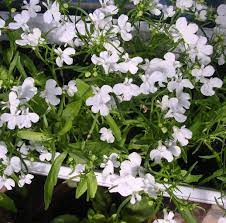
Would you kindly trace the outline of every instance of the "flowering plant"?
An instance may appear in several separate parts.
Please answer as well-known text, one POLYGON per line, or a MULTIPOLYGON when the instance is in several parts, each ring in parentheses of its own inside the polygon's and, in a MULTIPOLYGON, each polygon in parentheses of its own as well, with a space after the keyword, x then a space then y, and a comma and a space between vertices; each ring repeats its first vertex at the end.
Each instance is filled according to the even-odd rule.
MULTIPOLYGON (((122 1, 100 0, 100 7, 90 14, 78 6, 65 4, 60 1, 48 1, 31 0, 23 2, 22 11, 16 13, 12 7, 7 15, 0 16, 0 34, 8 40, 1 42, 0 83, 1 110, 0 117, 1 134, 0 151, 0 188, 5 187, 10 190, 17 185, 21 188, 25 184, 30 184, 34 176, 28 173, 26 161, 52 162, 52 167, 45 183, 45 206, 49 206, 59 170, 62 165, 66 165, 76 171, 80 180, 76 189, 77 199, 87 191, 87 199, 94 199, 97 188, 95 170, 100 170, 102 180, 109 186, 109 192, 118 193, 124 197, 128 197, 131 204, 135 204, 147 196, 159 205, 164 192, 168 192, 177 207, 189 208, 181 214, 190 222, 195 222, 191 215, 187 214, 192 207, 179 201, 173 194, 173 190, 180 184, 215 182, 221 183, 221 188, 225 188, 225 134, 226 110, 223 68, 225 61, 226 5, 220 5, 216 11, 207 7, 205 1, 171 1, 170 5, 163 4, 158 0, 131 0, 132 7, 125 15, 122 1), (208 171, 198 171, 209 159, 215 166, 208 171), (209 25, 213 28, 211 33, 205 28, 209 25)), ((156 222, 175 222, 171 211, 170 216, 156 222)))

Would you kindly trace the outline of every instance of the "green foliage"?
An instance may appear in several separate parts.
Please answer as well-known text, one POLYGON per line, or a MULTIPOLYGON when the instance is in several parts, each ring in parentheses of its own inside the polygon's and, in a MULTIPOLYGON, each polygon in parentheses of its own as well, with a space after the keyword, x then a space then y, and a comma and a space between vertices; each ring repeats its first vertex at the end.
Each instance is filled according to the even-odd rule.
POLYGON ((17 212, 17 209, 15 205, 13 200, 8 196, 4 193, 0 193, 0 207, 10 211, 13 212, 17 212))

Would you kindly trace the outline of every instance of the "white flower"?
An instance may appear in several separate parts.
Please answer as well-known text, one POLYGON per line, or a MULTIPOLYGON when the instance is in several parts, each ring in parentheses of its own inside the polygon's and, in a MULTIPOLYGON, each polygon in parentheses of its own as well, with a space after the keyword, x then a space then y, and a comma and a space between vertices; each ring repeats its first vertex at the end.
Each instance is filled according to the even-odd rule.
POLYGON ((121 38, 125 41, 130 41, 132 38, 132 34, 130 32, 132 31, 132 27, 130 22, 128 22, 128 16, 123 14, 118 18, 118 28, 117 26, 118 31, 121 35, 121 38))
POLYGON ((143 62, 143 59, 140 57, 129 58, 129 55, 127 53, 121 57, 126 60, 116 65, 116 69, 121 72, 124 73, 130 72, 132 74, 136 74, 138 70, 138 65, 143 62))
POLYGON ((37 123, 39 120, 39 115, 35 113, 32 112, 32 113, 29 112, 29 108, 22 108, 21 111, 21 113, 17 120, 18 122, 17 124, 19 129, 24 128, 31 128, 32 124, 33 123, 37 123))
MULTIPOLYGON (((125 176, 116 178, 113 182, 113 187, 108 191, 112 193, 116 192, 120 193, 123 197, 130 196, 128 195, 133 195, 131 198, 131 203, 133 203, 133 205, 136 201, 136 196, 138 193, 139 192, 143 190, 144 183, 143 178, 137 177, 139 178, 136 178, 130 175, 125 176)), ((141 197, 138 196, 138 201, 141 197)))
POLYGON ((22 9, 23 9, 27 10, 30 16, 31 17, 33 18, 37 16, 37 12, 40 12, 41 10, 41 6, 38 5, 40 1, 38 0, 30 0, 29 3, 25 0, 23 1, 24 5, 23 7, 22 5, 22 9))
POLYGON ((59 22, 61 18, 61 14, 59 10, 59 5, 57 1, 53 2, 55 3, 50 4, 48 0, 48 4, 47 5, 44 1, 43 4, 47 9, 47 10, 43 15, 44 22, 48 24, 52 23, 53 21, 55 22, 59 22))
POLYGON ((207 45, 207 38, 202 36, 201 35, 195 44, 190 45, 190 49, 188 50, 189 56, 193 63, 195 62, 196 58, 197 58, 200 63, 204 65, 206 65, 210 63, 211 61, 210 55, 214 54, 213 53, 213 46, 209 45, 207 45))
POLYGON ((153 159, 155 163, 160 163, 162 158, 166 159, 168 162, 172 162, 173 160, 174 159, 172 154, 171 151, 168 150, 167 147, 160 142, 159 143, 159 144, 157 148, 152 150, 150 153, 150 157, 152 161, 153 159))
MULTIPOLYGON (((48 150, 46 150, 39 151, 40 153, 39 157, 40 161, 44 162, 46 160, 47 161, 51 161, 53 156, 53 154, 52 153, 47 151, 48 150)), ((54 159, 55 159, 61 154, 57 152, 56 152, 55 155, 54 159)))
POLYGON ((27 78, 26 78, 21 86, 14 86, 12 89, 12 91, 16 92, 17 96, 20 101, 19 102, 20 104, 23 103, 27 102, 33 98, 37 93, 37 89, 34 85, 34 81, 35 82, 33 78, 29 77, 27 78))
POLYGON ((171 33, 174 38, 174 40, 177 41, 181 38, 186 42, 184 43, 191 44, 195 44, 197 42, 198 38, 199 37, 195 34, 198 30, 198 26, 196 24, 192 23, 188 24, 187 19, 185 17, 181 17, 177 19, 175 27, 176 29, 176 33, 174 29, 171 33))
POLYGON ((104 159, 103 163, 101 163, 100 167, 103 168, 104 168, 102 174, 104 177, 108 177, 110 175, 114 174, 114 168, 118 168, 120 166, 120 162, 118 161, 117 160, 119 156, 117 155, 119 154, 113 153, 108 157, 105 155, 104 154, 104 159))
POLYGON ((13 22, 9 23, 9 29, 13 29, 14 30, 22 28, 24 32, 25 31, 28 31, 29 29, 28 25, 27 24, 28 20, 29 22, 30 16, 28 12, 29 11, 24 10, 20 13, 22 14, 16 14, 14 17, 14 21, 16 22, 13 22))
POLYGON ((27 175, 22 175, 19 177, 18 186, 21 187, 22 187, 26 184, 31 184, 32 180, 34 177, 34 176, 30 174, 25 174, 27 175))
POLYGON ((91 110, 95 113, 101 112, 99 113, 103 116, 107 116, 109 113, 109 103, 110 103, 112 99, 110 95, 108 94, 111 93, 113 91, 111 87, 107 85, 103 85, 100 89, 98 88, 94 89, 94 91, 95 95, 90 97, 86 100, 86 105, 88 106, 92 106, 91 110))
POLYGON ((104 15, 114 15, 118 13, 118 9, 116 5, 115 7, 114 1, 110 0, 99 0, 100 4, 101 4, 101 8, 98 10, 100 10, 104 13, 106 14, 104 15))
POLYGON ((73 59, 70 57, 75 54, 75 49, 70 47, 67 48, 63 50, 60 47, 54 50, 54 51, 57 55, 58 57, 56 59, 56 64, 60 67, 64 66, 63 65, 63 61, 64 62, 68 65, 74 64, 73 63, 73 59))
POLYGON ((54 106, 58 105, 60 103, 60 99, 57 96, 62 94, 62 89, 59 87, 57 87, 57 82, 55 81, 56 80, 50 79, 48 80, 47 81, 45 86, 45 90, 41 92, 41 97, 45 98, 45 101, 50 104, 54 106))
POLYGON ((180 146, 185 146, 190 142, 187 140, 192 138, 192 132, 184 126, 183 126, 180 128, 179 128, 175 126, 173 128, 173 133, 172 135, 175 141, 177 141, 182 145, 180 146))
POLYGON ((218 6, 217 10, 218 16, 217 16, 215 21, 217 22, 215 23, 221 26, 219 27, 226 28, 226 21, 225 23, 226 19, 226 4, 222 4, 218 6))
POLYGON ((101 137, 99 138, 103 141, 106 141, 108 143, 113 143, 115 139, 114 135, 112 134, 112 130, 110 129, 108 129, 104 127, 105 128, 101 128, 99 132, 100 134, 101 132, 101 137))
POLYGON ((139 175, 143 175, 144 170, 142 166, 141 168, 141 164, 142 160, 141 157, 138 153, 134 152, 128 156, 128 160, 123 161, 121 164, 120 168, 121 168, 120 172, 120 176, 125 176, 130 175, 134 177, 136 177, 139 173, 139 175))
POLYGON ((17 173, 21 171, 22 165, 20 158, 16 156, 14 156, 10 159, 5 160, 4 159, 3 164, 6 165, 6 169, 4 170, 4 174, 8 176, 12 175, 13 173, 17 173))
POLYGON ((76 81, 74 80, 72 80, 68 82, 68 85, 64 85, 63 90, 65 90, 70 97, 73 97, 78 90, 76 86, 76 81))
POLYGON ((0 176, 0 190, 4 187, 8 190, 12 190, 13 187, 15 187, 15 181, 14 180, 10 178, 6 178, 5 176, 0 176))
POLYGON ((158 219, 153 222, 154 223, 177 223, 176 219, 175 221, 174 218, 174 214, 171 210, 168 214, 166 210, 164 210, 164 219, 158 219))
POLYGON ((0 18, 0 37, 1 35, 1 27, 2 29, 5 25, 5 21, 4 20, 0 18))
POLYGON ((191 96, 187 93, 182 92, 178 94, 177 95, 178 102, 183 108, 187 109, 191 108, 190 107, 191 102, 189 101, 191 98, 191 96))
POLYGON ((108 73, 115 70, 116 63, 118 62, 119 58, 118 54, 114 52, 112 53, 108 51, 103 51, 99 54, 101 55, 98 57, 95 55, 94 54, 91 58, 92 63, 103 66, 103 68, 105 72, 105 74, 109 74, 108 73))
POLYGON ((220 217, 217 223, 226 223, 226 217, 220 217))
POLYGON ((14 110, 16 111, 11 111, 11 113, 4 113, 1 115, 1 119, 2 123, 7 123, 7 127, 11 130, 14 130, 16 126, 17 126, 19 122, 18 120, 20 112, 21 111, 14 110))
POLYGON ((2 141, 0 141, 0 159, 6 159, 6 155, 8 151, 6 144, 2 141))
POLYGON ((28 45, 32 47, 33 48, 44 42, 44 38, 41 37, 41 30, 38 28, 34 28, 31 33, 26 34, 28 33, 22 33, 21 36, 21 40, 16 40, 16 44, 21 45, 19 46, 24 46, 28 45))
POLYGON ((221 79, 214 77, 216 78, 205 79, 203 82, 203 84, 201 88, 201 93, 206 96, 212 96, 216 93, 215 92, 213 88, 221 88, 223 84, 223 81, 221 79))
POLYGON ((209 77, 213 76, 213 75, 215 72, 215 70, 213 66, 209 65, 205 67, 203 64, 200 68, 201 69, 193 69, 192 72, 192 77, 193 75, 196 79, 196 80, 201 82, 201 83, 205 82, 206 78, 209 77))
POLYGON ((62 43, 66 43, 70 45, 73 45, 73 40, 76 36, 76 30, 75 26, 76 27, 74 23, 70 22, 66 22, 60 26, 58 30, 59 34, 59 39, 62 43))
POLYGON ((220 66, 225 64, 226 56, 226 48, 223 53, 222 53, 218 59, 218 65, 220 65, 220 66))
POLYGON ((179 98, 170 98, 170 100, 168 95, 164 95, 166 96, 163 96, 161 103, 160 101, 160 106, 163 111, 169 109, 166 114, 165 117, 166 118, 175 118, 176 121, 181 123, 185 121, 186 121, 187 117, 184 114, 186 110, 184 108, 178 99, 179 98))
POLYGON ((114 93, 119 97, 121 101, 130 101, 133 96, 138 96, 140 93, 140 89, 138 85, 132 84, 132 81, 134 80, 126 78, 124 82, 114 85, 113 90, 114 93))
POLYGON ((163 6, 164 5, 160 4, 160 0, 152 0, 154 1, 150 1, 149 5, 150 9, 150 12, 154 15, 159 16, 161 14, 161 10, 163 6))
POLYGON ((175 14, 176 13, 173 6, 171 6, 163 5, 162 7, 162 11, 164 15, 164 19, 166 19, 170 17, 173 17, 175 14))
POLYGON ((183 11, 184 10, 188 10, 192 7, 193 3, 193 0, 177 0, 176 3, 176 7, 182 10, 183 11))
POLYGON ((181 148, 178 146, 177 145, 175 141, 169 141, 165 142, 165 144, 166 145, 168 150, 171 152, 174 157, 178 158, 180 156, 181 152, 181 148))

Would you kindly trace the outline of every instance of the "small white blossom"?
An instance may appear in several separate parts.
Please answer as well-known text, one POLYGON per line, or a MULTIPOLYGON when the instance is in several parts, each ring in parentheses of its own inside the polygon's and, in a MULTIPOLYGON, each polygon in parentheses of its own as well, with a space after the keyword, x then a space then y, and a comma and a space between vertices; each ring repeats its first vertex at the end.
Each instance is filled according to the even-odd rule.
POLYGON ((2 160, 6 159, 6 155, 8 151, 6 144, 2 141, 0 141, 0 159, 4 159, 2 160))
POLYGON ((48 79, 45 86, 45 90, 41 92, 41 97, 45 98, 45 101, 50 104, 54 106, 58 105, 60 103, 60 99, 56 96, 58 96, 62 94, 62 89, 59 87, 57 87, 57 82, 54 80, 53 79, 49 79, 49 81, 48 79))
POLYGON ((99 0, 99 1, 101 5, 101 6, 100 10, 106 15, 114 15, 118 13, 118 10, 117 5, 116 7, 113 0, 99 0))
POLYGON ((30 15, 29 15, 28 11, 24 10, 19 14, 16 14, 14 17, 14 22, 9 23, 9 29, 13 29, 14 30, 22 28, 24 32, 25 31, 29 31, 29 28, 27 24, 30 19, 30 15))
MULTIPOLYGON (((45 161, 51 161, 53 156, 53 154, 52 153, 47 151, 48 150, 43 150, 38 152, 40 152, 40 153, 39 157, 40 161, 44 162, 45 161)), ((55 155, 54 159, 55 159, 61 154, 57 152, 56 152, 55 155)))
POLYGON ((21 34, 21 38, 20 40, 16 40, 16 44, 21 45, 19 46, 24 46, 28 45, 32 47, 33 48, 34 48, 43 43, 44 42, 44 38, 41 37, 41 30, 38 28, 34 28, 31 33, 26 34, 28 33, 23 33, 21 34))
POLYGON ((40 12, 41 10, 41 6, 39 4, 40 1, 38 0, 30 0, 28 4, 28 1, 25 0, 23 1, 24 5, 22 6, 22 10, 23 9, 27 10, 31 18, 33 18, 37 16, 37 12, 40 12))
POLYGON ((125 41, 130 41, 132 38, 132 33, 131 35, 132 27, 130 22, 128 22, 128 16, 123 14, 118 18, 118 28, 117 26, 118 31, 121 35, 122 39, 125 41))
POLYGON ((2 29, 5 25, 5 21, 4 20, 0 18, 0 37, 1 35, 1 27, 2 29))
POLYGON ((62 43, 66 43, 72 46, 73 44, 73 40, 76 36, 76 27, 77 23, 76 26, 74 23, 70 22, 65 22, 65 23, 61 25, 58 29, 59 37, 60 35, 59 39, 62 43))
POLYGON ((215 72, 215 70, 213 66, 209 65, 205 67, 203 64, 200 68, 200 69, 195 68, 195 69, 192 70, 192 77, 193 75, 196 79, 196 81, 201 81, 199 82, 203 83, 207 77, 209 77, 213 76, 213 75, 215 72))
POLYGON ((184 126, 183 126, 180 128, 179 128, 175 126, 173 128, 173 133, 172 135, 175 141, 177 141, 182 145, 180 146, 185 146, 190 142, 187 140, 192 138, 192 132, 184 126))
POLYGON ((26 175, 22 175, 19 177, 18 186, 21 187, 22 187, 26 184, 31 184, 32 180, 34 177, 32 174, 28 174, 26 175))
POLYGON ((187 10, 188 10, 192 7, 193 3, 193 0, 177 0, 176 3, 176 7, 182 10, 182 11, 187 10))
POLYGON ((0 190, 4 187, 8 190, 12 190, 13 187, 15 187, 15 181, 14 180, 10 178, 6 178, 5 176, 0 176, 0 190))
POLYGON ((168 214, 166 210, 164 210, 164 219, 158 219, 153 222, 154 223, 177 223, 176 219, 175 221, 174 218, 174 214, 171 210, 168 214))
POLYGON ((215 93, 214 88, 221 88, 223 84, 223 81, 221 79, 214 77, 216 78, 205 79, 203 82, 203 84, 201 88, 201 93, 206 96, 213 96, 215 93))
POLYGON ((63 90, 65 90, 67 92, 68 96, 73 97, 78 90, 76 86, 76 81, 74 80, 72 80, 68 82, 68 85, 64 85, 63 90))
POLYGON ((218 16, 217 15, 215 22, 216 20, 216 25, 217 23, 220 27, 225 28, 226 28, 226 21, 225 23, 226 19, 226 4, 222 4, 218 6, 217 10, 218 16))
POLYGON ((59 22, 61 18, 61 14, 59 10, 59 3, 56 1, 51 4, 48 0, 48 3, 43 2, 43 4, 47 9, 47 11, 43 14, 43 18, 45 23, 49 24, 53 22, 59 22))
POLYGON ((20 158, 16 156, 14 156, 10 159, 5 160, 4 159, 3 164, 7 166, 6 167, 4 171, 4 174, 8 176, 12 175, 14 173, 19 173, 21 171, 22 165, 20 158))
POLYGON ((162 5, 164 6, 162 6, 162 10, 164 17, 164 19, 170 18, 174 16, 176 12, 175 11, 173 6, 162 5))
POLYGON ((91 110, 95 113, 101 112, 99 113, 103 116, 107 116, 109 114, 110 104, 112 99, 110 95, 108 94, 111 93, 113 91, 111 87, 107 85, 103 85, 100 89, 95 87, 94 92, 95 95, 90 97, 86 100, 86 105, 88 106, 92 106, 91 110))
POLYGON ((132 81, 134 80, 126 78, 124 82, 114 85, 113 90, 114 93, 118 96, 121 101, 130 101, 133 96, 138 96, 140 93, 140 89, 138 85, 132 84, 132 81))
POLYGON ((177 145, 175 141, 167 141, 166 143, 165 141, 165 146, 166 144, 167 148, 172 154, 175 158, 178 158, 180 156, 181 152, 181 148, 178 146, 177 145))
POLYGON ((167 147, 160 142, 159 143, 159 144, 157 148, 152 150, 150 153, 150 157, 152 161, 153 159, 155 163, 160 163, 162 158, 166 159, 168 162, 172 162, 174 158, 173 157, 172 153, 167 149, 167 147))
POLYGON ((56 59, 56 64, 60 67, 62 67, 64 62, 68 65, 74 64, 73 63, 73 59, 70 57, 75 54, 75 49, 70 47, 67 48, 63 50, 60 47, 54 50, 54 51, 57 55, 58 57, 56 59))
POLYGON ((226 217, 220 217, 217 223, 226 223, 226 217))
POLYGON ((99 138, 103 141, 106 141, 108 143, 113 143, 115 139, 114 135, 112 134, 112 130, 110 129, 108 129, 104 127, 105 128, 101 128, 99 132, 100 134, 101 132, 101 137, 99 138))

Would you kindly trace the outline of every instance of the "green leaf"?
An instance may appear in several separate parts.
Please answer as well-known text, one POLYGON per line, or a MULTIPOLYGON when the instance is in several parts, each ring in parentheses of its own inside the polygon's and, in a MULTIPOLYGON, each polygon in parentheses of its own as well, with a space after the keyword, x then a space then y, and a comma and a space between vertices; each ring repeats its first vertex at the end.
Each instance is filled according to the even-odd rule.
POLYGON ((71 121, 70 119, 66 121, 63 127, 58 133, 58 135, 63 136, 64 135, 72 129, 73 125, 72 119, 71 121))
POLYGON ((24 54, 21 54, 21 60, 22 64, 26 67, 32 76, 36 76, 38 73, 38 71, 32 59, 28 56, 24 54))
POLYGON ((92 198, 90 199, 94 198, 97 190, 97 180, 94 172, 90 172, 86 175, 87 177, 87 198, 92 198))
POLYGON ((50 140, 50 137, 49 137, 43 133, 39 132, 35 132, 27 130, 20 130, 19 132, 18 130, 17 136, 22 139, 27 140, 39 142, 50 140))
POLYGON ((86 177, 82 177, 79 183, 78 184, 78 185, 76 189, 76 199, 80 198, 87 190, 87 179, 86 177))
POLYGON ((60 216, 59 216, 52 220, 50 223, 78 223, 81 221, 78 219, 79 218, 73 215, 62 215, 60 216))
POLYGON ((74 120, 75 117, 78 116, 80 110, 82 105, 82 101, 80 100, 76 101, 75 101, 67 105, 65 109, 63 110, 62 117, 65 120, 74 120))
POLYGON ((202 176, 203 175, 191 175, 191 174, 187 176, 184 181, 186 183, 191 183, 198 182, 202 176))
POLYGON ((183 209, 179 208, 179 211, 181 215, 185 221, 185 222, 190 223, 198 223, 197 219, 194 217, 194 213, 193 215, 190 210, 188 208, 184 207, 183 209))
POLYGON ((0 207, 12 212, 15 212, 13 213, 17 212, 17 210, 15 206, 14 201, 4 193, 0 193, 0 207))
POLYGON ((105 117, 107 122, 111 129, 114 135, 117 140, 118 141, 120 142, 122 140, 121 133, 120 129, 114 120, 110 115, 108 115, 105 117))
POLYGON ((77 94, 81 99, 85 101, 86 99, 92 95, 92 90, 90 86, 91 85, 89 85, 83 81, 79 79, 78 80, 77 78, 76 83, 78 90, 77 94))
POLYGON ((9 74, 13 74, 12 73, 15 68, 16 67, 19 56, 19 52, 17 52, 12 61, 10 64, 9 69, 9 74))
POLYGON ((64 152, 55 159, 53 163, 49 173, 46 180, 44 187, 44 196, 45 210, 47 210, 51 202, 54 186, 56 185, 57 181, 58 174, 61 166, 63 162, 67 155, 67 154, 68 153, 64 152))

